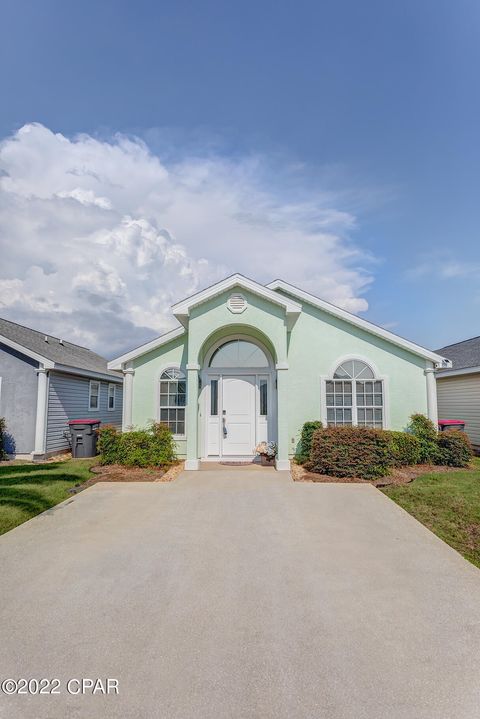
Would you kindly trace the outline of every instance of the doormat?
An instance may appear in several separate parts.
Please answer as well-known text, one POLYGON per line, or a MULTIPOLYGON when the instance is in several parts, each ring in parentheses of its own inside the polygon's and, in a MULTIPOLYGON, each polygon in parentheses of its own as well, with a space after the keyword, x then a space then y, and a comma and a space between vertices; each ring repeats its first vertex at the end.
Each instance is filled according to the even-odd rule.
POLYGON ((225 466, 241 466, 252 465, 254 461, 230 461, 232 462, 227 461, 223 461, 218 463, 225 466))

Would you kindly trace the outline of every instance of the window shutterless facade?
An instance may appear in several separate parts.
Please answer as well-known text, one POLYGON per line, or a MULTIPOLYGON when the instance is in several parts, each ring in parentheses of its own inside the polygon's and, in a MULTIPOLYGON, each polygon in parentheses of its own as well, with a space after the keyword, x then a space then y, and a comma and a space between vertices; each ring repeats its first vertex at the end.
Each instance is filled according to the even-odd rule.
POLYGON ((167 425, 175 436, 185 437, 185 418, 186 396, 186 378, 184 373, 178 368, 170 368, 162 372, 160 379, 160 422, 167 425))
POLYGON ((100 391, 100 382, 91 380, 89 386, 89 411, 99 411, 100 391))
POLYGON ((332 378, 326 381, 326 396, 327 422, 328 426, 349 425, 356 425, 374 428, 384 428, 384 393, 383 380, 375 378, 373 371, 365 362, 358 360, 350 360, 339 365, 332 378))

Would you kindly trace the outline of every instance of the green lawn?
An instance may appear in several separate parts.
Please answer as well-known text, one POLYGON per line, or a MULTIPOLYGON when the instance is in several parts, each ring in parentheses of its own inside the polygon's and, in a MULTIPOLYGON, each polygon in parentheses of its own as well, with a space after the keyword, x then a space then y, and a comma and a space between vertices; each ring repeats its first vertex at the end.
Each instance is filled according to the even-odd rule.
POLYGON ((0 465, 0 535, 40 513, 50 508, 69 497, 68 489, 83 482, 91 476, 89 469, 93 464, 98 463, 98 458, 91 458, 41 464, 24 463, 20 462, 8 465, 0 465))
POLYGON ((471 469, 438 474, 427 474, 416 479, 410 484, 383 488, 384 493, 416 518, 475 565, 480 567, 480 458, 473 460, 471 469))

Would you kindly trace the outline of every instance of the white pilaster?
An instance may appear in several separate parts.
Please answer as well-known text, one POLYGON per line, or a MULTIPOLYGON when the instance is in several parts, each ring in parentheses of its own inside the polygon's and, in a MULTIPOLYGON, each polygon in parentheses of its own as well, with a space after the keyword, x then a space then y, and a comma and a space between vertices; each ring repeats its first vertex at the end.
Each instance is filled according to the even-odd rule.
POLYGON ((123 400, 123 414, 122 431, 128 431, 132 428, 133 410, 133 379, 135 373, 133 367, 128 367, 123 370, 124 377, 123 400))
POLYGON ((185 464, 185 470, 191 471, 195 471, 199 469, 198 449, 198 403, 199 389, 198 385, 199 381, 199 365, 195 363, 189 363, 187 366, 187 396, 186 419, 187 443, 186 452, 187 456, 185 464))
POLYGON ((36 370, 37 374, 37 403, 35 429, 35 444, 32 458, 44 456, 46 449, 46 429, 47 407, 48 396, 47 392, 48 386, 48 370, 42 367, 36 370))
POLYGON ((434 424, 437 428, 438 419, 437 396, 436 380, 434 367, 430 365, 425 369, 427 398, 427 411, 428 417, 434 424))
POLYGON ((275 465, 277 470, 282 471, 286 471, 290 470, 290 463, 288 453, 288 380, 288 363, 285 362, 276 364, 277 372, 277 411, 278 431, 277 435, 278 439, 278 451, 275 465))

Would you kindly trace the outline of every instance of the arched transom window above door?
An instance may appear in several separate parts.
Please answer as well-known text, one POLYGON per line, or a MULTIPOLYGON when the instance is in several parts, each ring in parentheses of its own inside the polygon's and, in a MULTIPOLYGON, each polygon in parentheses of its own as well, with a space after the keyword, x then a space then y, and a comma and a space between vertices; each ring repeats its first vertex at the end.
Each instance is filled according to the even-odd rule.
POLYGON ((238 339, 228 341, 215 350, 210 360, 209 366, 213 368, 265 368, 269 367, 269 362, 267 356, 259 346, 247 340, 238 339))
POLYGON ((334 372, 333 378, 326 381, 326 396, 327 422, 329 426, 342 425, 358 425, 381 429, 384 425, 384 388, 382 379, 375 377, 375 373, 369 365, 361 360, 353 359, 341 363, 334 372))

